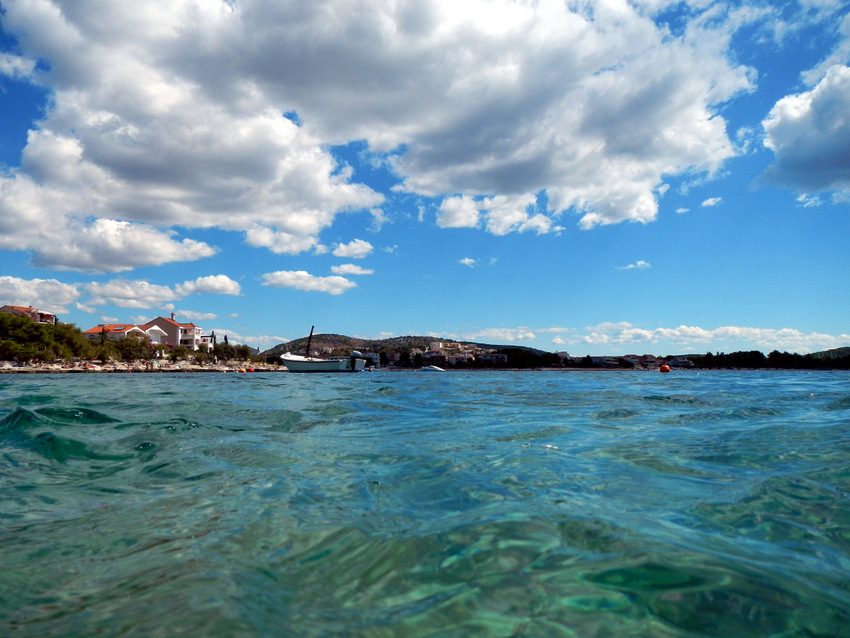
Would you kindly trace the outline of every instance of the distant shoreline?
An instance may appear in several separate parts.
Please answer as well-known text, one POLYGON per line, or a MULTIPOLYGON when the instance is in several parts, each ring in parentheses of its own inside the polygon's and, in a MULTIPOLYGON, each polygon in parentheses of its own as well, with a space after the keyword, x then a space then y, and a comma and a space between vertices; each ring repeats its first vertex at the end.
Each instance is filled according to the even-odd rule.
MULTIPOLYGON (((207 366, 174 364, 164 365, 151 369, 146 369, 142 366, 125 364, 87 367, 64 367, 58 364, 11 367, 0 367, 0 374, 152 374, 175 373, 231 373, 290 372, 283 366, 271 366, 265 365, 258 367, 235 365, 207 366)), ((468 372, 599 372, 618 373, 659 373, 659 368, 622 368, 549 367, 545 368, 477 368, 445 369, 445 373, 468 372)), ((686 369, 674 369, 669 373, 684 372, 735 371, 813 371, 811 370, 775 368, 690 368, 686 369)), ((406 373, 422 371, 418 368, 375 367, 374 372, 406 373)))
POLYGON ((270 366, 252 367, 248 365, 237 365, 203 366, 187 364, 160 365, 152 369, 147 369, 142 365, 135 365, 123 364, 100 366, 78 366, 66 367, 58 364, 50 365, 36 365, 13 367, 0 367, 0 374, 142 374, 178 373, 197 372, 211 373, 266 372, 286 372, 285 368, 276 366, 270 366))

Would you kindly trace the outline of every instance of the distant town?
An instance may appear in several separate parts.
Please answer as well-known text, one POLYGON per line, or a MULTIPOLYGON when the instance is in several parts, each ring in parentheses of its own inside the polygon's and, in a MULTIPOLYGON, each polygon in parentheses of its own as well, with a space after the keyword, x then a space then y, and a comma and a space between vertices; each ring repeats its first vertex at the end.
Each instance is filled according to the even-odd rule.
MULTIPOLYGON (((157 317, 143 324, 121 323, 95 325, 82 331, 73 325, 60 322, 54 314, 29 306, 3 305, 0 309, 0 360, 6 367, 37 362, 52 363, 84 360, 146 362, 164 361, 193 363, 202 366, 232 360, 275 366, 284 352, 304 352, 307 346, 306 337, 282 344, 263 352, 243 344, 230 344, 226 335, 220 337, 191 322, 181 322, 174 315, 157 317)), ((631 354, 608 356, 575 356, 565 352, 547 352, 521 346, 485 344, 436 339, 430 336, 408 336, 377 340, 366 340, 332 334, 316 334, 311 339, 311 355, 348 355, 354 350, 360 351, 371 366, 390 369, 413 369, 430 366, 446 369, 612 369, 655 370, 665 366, 676 370, 731 368, 744 369, 850 369, 850 347, 803 355, 774 351, 766 355, 759 351, 673 355, 631 354)))

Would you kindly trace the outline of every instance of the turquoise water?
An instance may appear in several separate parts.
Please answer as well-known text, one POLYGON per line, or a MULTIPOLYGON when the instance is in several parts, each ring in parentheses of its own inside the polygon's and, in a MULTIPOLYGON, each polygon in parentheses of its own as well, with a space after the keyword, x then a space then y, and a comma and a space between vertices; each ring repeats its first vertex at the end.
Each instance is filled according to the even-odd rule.
POLYGON ((670 374, 619 372, 364 373, 351 375, 209 374, 4 375, 0 384, 0 636, 360 636, 376 638, 434 636, 847 636, 850 626, 850 374, 823 372, 688 372, 670 374))

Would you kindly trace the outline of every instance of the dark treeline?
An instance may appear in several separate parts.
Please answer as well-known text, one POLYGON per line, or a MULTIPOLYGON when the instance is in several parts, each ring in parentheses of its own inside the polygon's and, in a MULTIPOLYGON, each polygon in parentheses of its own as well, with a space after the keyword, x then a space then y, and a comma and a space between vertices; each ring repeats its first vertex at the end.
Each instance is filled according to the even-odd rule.
POLYGON ((810 354, 802 355, 794 353, 782 352, 774 350, 766 356, 761 351, 752 351, 727 353, 708 353, 704 355, 688 355, 688 359, 694 362, 695 366, 701 368, 738 368, 761 369, 850 369, 850 355, 835 357, 822 357, 810 354))

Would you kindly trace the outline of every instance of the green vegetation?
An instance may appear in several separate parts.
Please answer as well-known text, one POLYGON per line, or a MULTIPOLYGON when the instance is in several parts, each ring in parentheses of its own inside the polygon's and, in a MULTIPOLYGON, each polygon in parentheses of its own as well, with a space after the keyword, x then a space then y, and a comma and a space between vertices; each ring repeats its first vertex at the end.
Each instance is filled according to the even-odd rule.
POLYGON ((75 357, 88 358, 94 356, 94 349, 92 345, 74 325, 61 323, 53 324, 39 324, 26 317, 4 312, 0 314, 0 360, 6 360, 50 362, 60 359, 70 359, 75 357))
POLYGON ((695 366, 701 368, 736 368, 759 369, 850 369, 850 349, 844 348, 835 351, 826 351, 840 353, 836 356, 823 356, 827 353, 817 353, 806 355, 793 354, 786 352, 773 351, 766 356, 760 351, 736 352, 728 354, 722 353, 699 355, 689 355, 687 358, 694 362, 695 366))
POLYGON ((151 344, 145 335, 132 334, 118 340, 110 339, 104 331, 96 341, 90 341, 75 325, 62 323, 52 324, 39 324, 29 318, 3 312, 0 316, 0 361, 17 361, 21 363, 52 363, 58 360, 70 361, 74 359, 108 361, 112 360, 135 361, 168 358, 172 361, 193 360, 198 363, 213 361, 237 360, 244 362, 261 359, 253 356, 248 345, 216 344, 211 351, 205 344, 196 353, 184 346, 178 346, 171 349, 165 344, 151 344))

